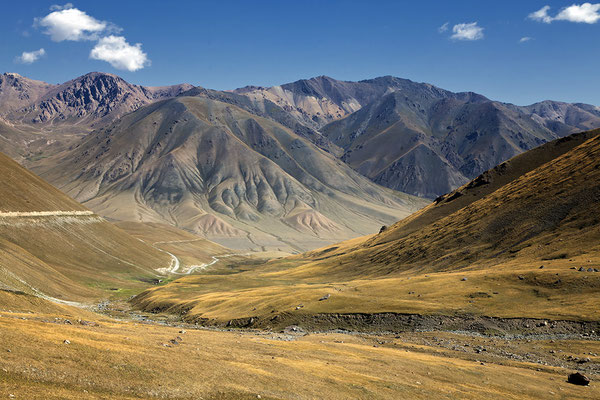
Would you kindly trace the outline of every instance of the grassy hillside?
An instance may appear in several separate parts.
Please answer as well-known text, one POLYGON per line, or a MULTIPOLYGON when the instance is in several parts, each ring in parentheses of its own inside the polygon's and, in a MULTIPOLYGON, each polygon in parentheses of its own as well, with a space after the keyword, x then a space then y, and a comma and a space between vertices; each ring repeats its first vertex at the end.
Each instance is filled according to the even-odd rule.
POLYGON ((124 296, 132 289, 140 290, 148 285, 144 281, 158 277, 155 269, 168 266, 171 261, 170 257, 110 224, 5 156, 0 153, 0 288, 8 290, 13 290, 65 300, 71 300, 88 302, 113 295, 124 296))

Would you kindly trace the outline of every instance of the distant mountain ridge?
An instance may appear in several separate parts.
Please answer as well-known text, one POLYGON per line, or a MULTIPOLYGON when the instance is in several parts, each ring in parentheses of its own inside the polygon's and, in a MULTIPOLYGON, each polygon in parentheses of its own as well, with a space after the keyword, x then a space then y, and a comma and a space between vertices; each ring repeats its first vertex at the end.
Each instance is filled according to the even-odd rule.
POLYGON ((272 87, 259 87, 253 86, 237 89, 233 92, 244 95, 254 100, 269 100, 281 107, 303 123, 317 129, 332 121, 343 118, 351 113, 359 110, 367 104, 392 91, 398 90, 411 81, 389 76, 355 82, 337 80, 326 76, 320 76, 315 78, 299 80, 294 82, 272 87))
POLYGON ((183 84, 161 87, 147 87, 131 84, 116 75, 97 72, 92 72, 59 85, 53 85, 23 77, 14 73, 6 73, 0 76, 0 116, 15 125, 36 125, 49 130, 48 126, 59 125, 62 129, 76 126, 78 130, 89 130, 98 125, 109 123, 145 105, 157 100, 174 97, 183 92, 192 88, 191 84, 183 84))
POLYGON ((342 149, 341 158, 356 170, 381 185, 415 195, 433 198, 448 192, 465 183, 484 171, 518 154, 551 140, 577 132, 600 127, 600 107, 580 103, 574 104, 546 101, 523 107, 491 100, 482 95, 471 92, 454 93, 432 85, 388 76, 356 82, 339 81, 329 77, 323 76, 268 88, 246 87, 235 91, 256 101, 268 99, 286 110, 299 121, 320 131, 325 138, 342 149))

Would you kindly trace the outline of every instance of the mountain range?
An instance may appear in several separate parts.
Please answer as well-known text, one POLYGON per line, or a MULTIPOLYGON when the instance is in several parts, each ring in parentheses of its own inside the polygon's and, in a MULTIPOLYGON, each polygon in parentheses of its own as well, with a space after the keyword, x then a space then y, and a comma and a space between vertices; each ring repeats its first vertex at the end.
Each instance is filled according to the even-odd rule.
POLYGON ((268 88, 251 86, 231 91, 217 91, 185 84, 162 87, 147 87, 131 84, 116 75, 93 72, 60 85, 49 84, 10 73, 0 75, 0 149, 98 213, 111 219, 168 223, 206 236, 232 248, 254 248, 300 251, 374 231, 426 205, 426 201, 448 193, 505 160, 547 142, 583 130, 600 127, 600 107, 547 101, 524 107, 498 102, 472 92, 455 93, 427 84, 388 76, 356 82, 340 81, 324 76, 268 88))

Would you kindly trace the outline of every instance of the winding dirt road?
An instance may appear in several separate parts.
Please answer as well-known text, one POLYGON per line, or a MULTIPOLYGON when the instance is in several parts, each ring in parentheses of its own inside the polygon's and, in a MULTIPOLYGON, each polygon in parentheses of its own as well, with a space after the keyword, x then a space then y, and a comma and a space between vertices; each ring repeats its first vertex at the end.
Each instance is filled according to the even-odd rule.
POLYGON ((204 263, 199 265, 191 265, 183 271, 179 272, 181 265, 180 260, 173 254, 157 246, 157 245, 162 244, 185 243, 204 240, 205 239, 196 239, 192 240, 168 241, 155 242, 151 244, 152 247, 170 256, 172 260, 170 266, 165 268, 160 268, 155 271, 164 274, 189 275, 196 270, 204 270, 220 261, 221 259, 236 256, 246 256, 252 253, 235 253, 216 256, 212 256, 212 261, 208 263, 204 263))

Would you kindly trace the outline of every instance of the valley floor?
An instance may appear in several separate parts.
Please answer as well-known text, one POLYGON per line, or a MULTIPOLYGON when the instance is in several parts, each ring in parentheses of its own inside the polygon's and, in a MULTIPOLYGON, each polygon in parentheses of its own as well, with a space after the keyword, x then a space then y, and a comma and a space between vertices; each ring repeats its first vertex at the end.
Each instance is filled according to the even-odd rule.
POLYGON ((499 399, 588 399, 600 397, 600 386, 593 384, 585 387, 568 384, 565 377, 577 366, 593 379, 598 378, 600 341, 587 339, 567 340, 535 338, 508 340, 499 337, 440 332, 409 333, 373 335, 334 331, 311 334, 292 328, 283 331, 214 330, 172 326, 132 320, 117 320, 82 310, 63 307, 63 312, 38 310, 32 302, 32 312, 0 311, 0 398, 33 399, 161 399, 348 399, 499 399))
MULTIPOLYGON (((121 225, 134 236, 178 257, 183 268, 210 262, 215 255, 223 259, 196 274, 142 282, 133 290, 125 280, 104 292, 109 299, 94 307, 80 308, 54 303, 14 289, 0 290, 0 398, 31 399, 463 399, 600 399, 600 326, 597 306, 600 290, 600 258, 596 251, 543 261, 533 258, 508 259, 500 263, 446 271, 410 268, 395 274, 365 276, 361 262, 332 263, 322 251, 315 252, 317 260, 302 257, 278 258, 283 254, 261 254, 224 258, 229 250, 177 231, 168 233, 165 227, 164 226, 121 225), (593 380, 590 386, 577 386, 566 382, 568 374, 578 370, 593 380)), ((99 303, 90 297, 88 305, 99 303)))

